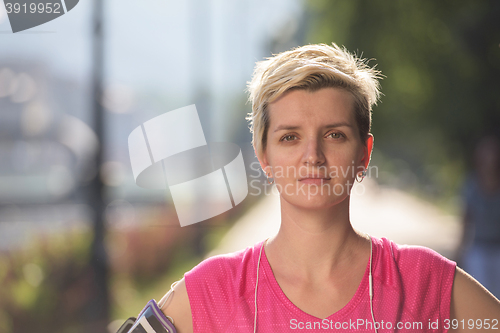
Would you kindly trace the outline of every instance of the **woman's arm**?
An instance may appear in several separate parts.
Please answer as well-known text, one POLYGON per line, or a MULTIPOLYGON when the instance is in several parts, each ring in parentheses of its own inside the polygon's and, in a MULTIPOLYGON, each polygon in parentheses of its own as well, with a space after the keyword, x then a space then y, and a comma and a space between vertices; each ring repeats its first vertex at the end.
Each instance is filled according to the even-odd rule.
POLYGON ((167 301, 163 304, 165 298, 167 297, 168 293, 160 300, 159 304, 162 304, 161 309, 165 315, 171 317, 174 321, 174 325, 178 333, 193 333, 192 315, 184 278, 173 286, 173 294, 171 294, 167 301))
POLYGON ((456 329, 450 329, 449 332, 465 332, 490 331, 496 323, 496 329, 500 330, 500 301, 495 297, 477 281, 463 270, 457 266, 455 274, 452 292, 450 315, 451 320, 455 319, 458 326, 456 329), (472 319, 475 322, 472 324, 472 319))

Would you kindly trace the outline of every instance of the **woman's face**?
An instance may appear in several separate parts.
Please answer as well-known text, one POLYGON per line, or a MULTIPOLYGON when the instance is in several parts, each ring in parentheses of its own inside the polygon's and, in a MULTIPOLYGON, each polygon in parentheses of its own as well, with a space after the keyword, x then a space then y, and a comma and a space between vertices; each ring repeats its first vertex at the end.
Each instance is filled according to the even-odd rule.
POLYGON ((314 92, 303 90, 291 90, 269 105, 270 122, 267 137, 267 146, 260 163, 267 174, 271 173, 282 198, 295 205, 312 208, 328 207, 343 201, 349 194, 357 173, 368 167, 373 141, 371 134, 365 145, 361 141, 354 113, 354 97, 347 91, 340 88, 324 88, 314 92))

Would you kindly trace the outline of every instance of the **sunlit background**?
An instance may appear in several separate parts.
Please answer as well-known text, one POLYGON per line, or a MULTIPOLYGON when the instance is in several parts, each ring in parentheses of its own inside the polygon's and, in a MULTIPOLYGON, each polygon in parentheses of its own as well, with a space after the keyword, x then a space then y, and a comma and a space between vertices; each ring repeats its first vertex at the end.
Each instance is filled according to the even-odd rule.
MULTIPOLYGON (((245 116, 250 110, 245 89, 255 62, 280 51, 308 43, 336 43, 367 58, 383 72, 382 100, 373 112, 374 155, 371 163, 379 170, 366 181, 367 191, 353 203, 353 220, 378 237, 385 236, 404 243, 426 245, 459 262, 462 247, 463 184, 473 168, 473 150, 480 137, 500 133, 500 1, 456 1, 208 0, 102 0, 102 30, 95 30, 97 0, 83 0, 67 15, 24 32, 12 33, 4 5, 0 5, 0 332, 114 332, 125 318, 136 315, 150 298, 159 299, 183 274, 210 253, 234 250, 253 242, 249 234, 260 235, 251 218, 279 223, 279 215, 267 214, 266 196, 250 195, 233 210, 198 224, 181 228, 168 191, 143 189, 134 184, 126 138, 135 127, 158 115, 193 103, 197 106, 207 141, 228 141, 240 145, 249 174, 251 163, 256 161, 245 116), (363 222, 366 209, 374 219, 369 225, 363 222)), ((258 186, 265 187, 265 178, 257 174, 258 186)))

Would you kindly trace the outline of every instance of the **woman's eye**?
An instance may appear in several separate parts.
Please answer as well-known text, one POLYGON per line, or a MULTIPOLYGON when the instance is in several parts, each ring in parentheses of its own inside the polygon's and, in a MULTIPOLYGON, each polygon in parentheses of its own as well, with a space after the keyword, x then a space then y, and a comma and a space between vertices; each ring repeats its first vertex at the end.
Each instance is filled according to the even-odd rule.
POLYGON ((343 137, 344 136, 340 133, 332 132, 334 133, 330 133, 329 136, 330 136, 334 139, 339 139, 343 137))
POLYGON ((283 141, 293 141, 293 140, 295 137, 295 135, 286 135, 280 140, 283 141))

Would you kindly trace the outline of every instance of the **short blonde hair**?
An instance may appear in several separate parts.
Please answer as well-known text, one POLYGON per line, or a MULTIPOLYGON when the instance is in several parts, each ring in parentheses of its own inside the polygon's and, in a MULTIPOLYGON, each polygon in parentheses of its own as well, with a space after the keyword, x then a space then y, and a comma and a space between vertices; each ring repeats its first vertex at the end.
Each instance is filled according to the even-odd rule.
POLYGON ((328 87, 341 87, 352 93, 355 103, 355 116, 362 142, 365 143, 371 127, 371 116, 372 106, 376 104, 380 95, 379 84, 380 72, 373 67, 368 66, 366 59, 359 58, 333 43, 331 47, 325 44, 307 45, 280 53, 257 63, 251 80, 248 84, 249 100, 252 104, 252 112, 248 114, 246 118, 250 123, 250 130, 253 135, 252 143, 258 157, 265 151, 267 142, 267 135, 270 119, 268 105, 292 89, 302 89, 313 91, 328 87))

